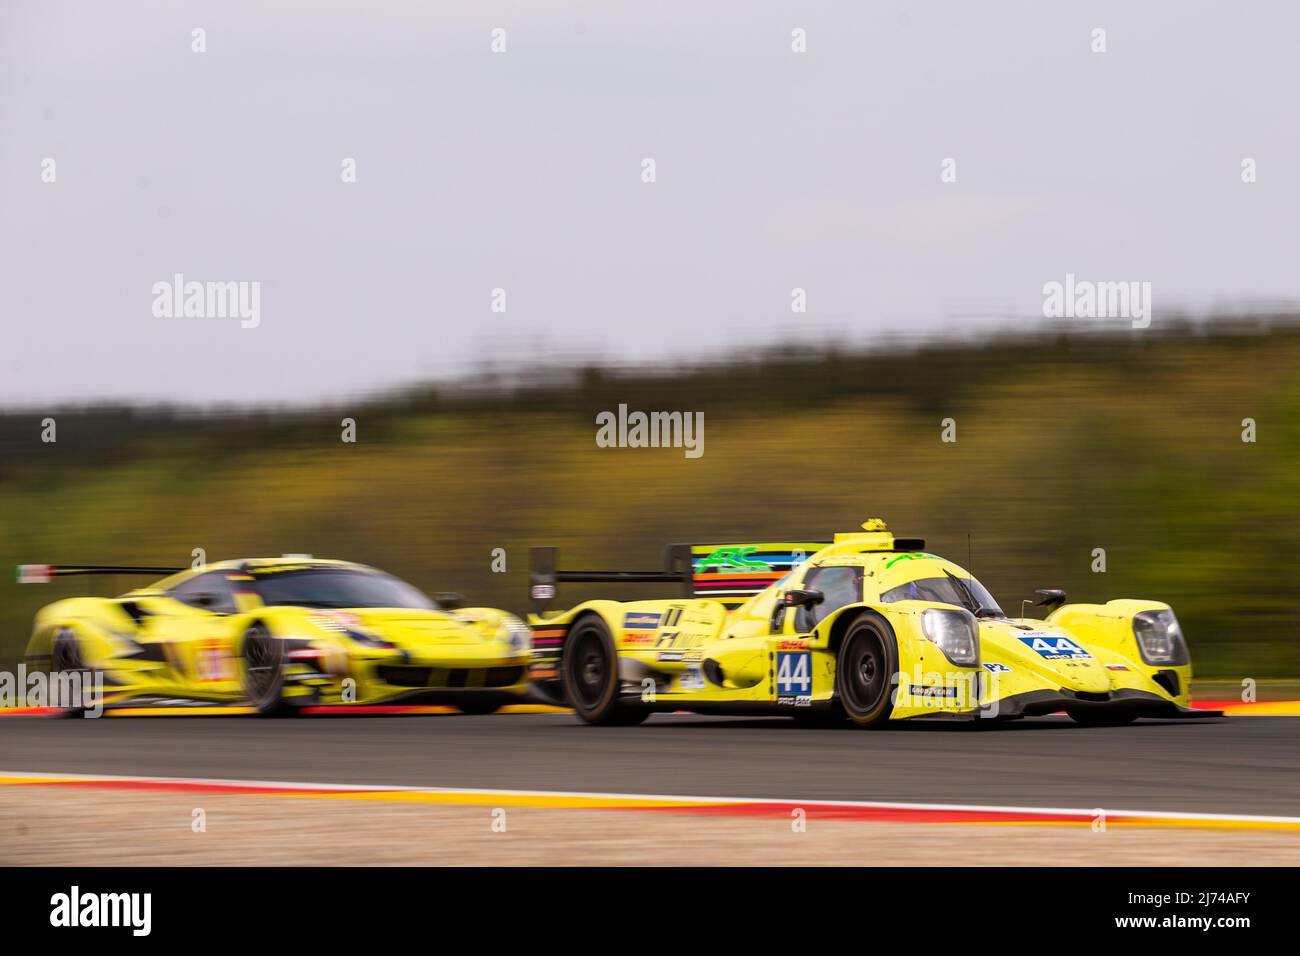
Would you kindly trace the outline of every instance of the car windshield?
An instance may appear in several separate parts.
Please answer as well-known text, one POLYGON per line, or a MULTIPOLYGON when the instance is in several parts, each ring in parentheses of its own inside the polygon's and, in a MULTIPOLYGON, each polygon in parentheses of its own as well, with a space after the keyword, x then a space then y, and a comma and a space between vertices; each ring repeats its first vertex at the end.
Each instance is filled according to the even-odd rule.
POLYGON ((961 577, 945 572, 945 576, 920 579, 904 583, 881 594, 881 603, 888 603, 907 600, 918 600, 957 605, 981 616, 1000 617, 1006 616, 991 595, 980 582, 972 577, 961 577))
POLYGON ((254 569, 255 589, 266 606, 301 606, 321 608, 403 608, 436 609, 435 603, 411 585, 384 573, 340 568, 321 568, 278 571, 259 574, 254 569))

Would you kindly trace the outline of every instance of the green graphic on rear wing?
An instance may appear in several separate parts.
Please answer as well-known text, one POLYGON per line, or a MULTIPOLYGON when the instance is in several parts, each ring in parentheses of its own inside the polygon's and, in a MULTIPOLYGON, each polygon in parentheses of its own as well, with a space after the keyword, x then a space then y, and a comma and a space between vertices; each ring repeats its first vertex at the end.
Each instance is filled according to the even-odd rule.
POLYGON ((558 568, 558 549, 551 547, 530 548, 530 611, 542 616, 556 598, 558 584, 575 582, 614 584, 676 584, 681 596, 715 599, 733 607, 776 582, 830 542, 767 542, 672 544, 664 549, 663 568, 658 570, 571 570, 558 568))
POLYGON ((759 542, 728 544, 689 544, 692 571, 691 584, 693 596, 718 600, 731 607, 737 606, 782 578, 812 555, 831 542, 759 542))

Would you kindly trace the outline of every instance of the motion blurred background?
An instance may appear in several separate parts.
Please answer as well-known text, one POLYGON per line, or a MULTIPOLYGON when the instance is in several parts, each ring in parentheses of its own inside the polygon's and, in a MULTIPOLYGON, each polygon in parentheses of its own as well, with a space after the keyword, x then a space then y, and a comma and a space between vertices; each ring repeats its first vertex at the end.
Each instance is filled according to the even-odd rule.
MULTIPOLYGON (((361 4, 259 0, 143 5, 6 0, 0 21, 0 563, 188 564, 196 547, 211 559, 299 552, 371 562, 430 590, 463 590, 476 602, 524 610, 528 545, 557 544, 570 564, 653 566, 665 541, 824 536, 876 515, 974 570, 1012 614, 1035 587, 1065 587, 1076 600, 1157 597, 1178 610, 1202 675, 1300 676, 1300 306, 1294 235, 1300 189, 1294 46, 1300 10, 1284 2, 1031 3, 538 2, 376 0, 361 4), (1119 321, 1051 326, 1042 318, 1043 286, 1072 273, 1086 280, 1151 282, 1156 309, 1150 329, 1119 321), (704 413, 706 450, 597 448, 595 415, 619 407, 704 413), (194 281, 261 283, 261 323, 153 316, 153 285, 179 273, 194 281), (508 572, 490 571, 492 549, 506 549, 508 572), (940 442, 942 419, 956 419, 957 442, 940 442), (342 418, 356 420, 357 443, 341 442, 342 418), (791 312, 792 289, 807 290, 807 312, 791 312), (1242 442, 1243 418, 1257 421, 1258 441, 1242 442), (57 421, 57 443, 42 442, 45 418, 57 421), (506 312, 490 310, 496 288, 509 294, 506 312)), ((17 660, 37 606, 83 587, 127 589, 138 581, 0 585, 0 664, 17 660)))
MULTIPOLYGON (((190 564, 192 548, 204 548, 209 559, 302 552, 375 564, 430 590, 461 590, 479 604, 526 610, 528 546, 552 543, 571 567, 656 567, 664 542, 820 538, 879 514, 899 533, 927 538, 930 549, 967 563, 1013 615, 1037 587, 1064 587, 1076 601, 1138 596, 1169 601, 1180 615, 1200 676, 1292 677, 1300 672, 1297 632, 1300 476, 1300 326, 1278 317, 1115 336, 1018 335, 971 346, 826 353, 793 346, 755 358, 682 369, 672 376, 597 368, 536 372, 514 385, 433 388, 343 406, 216 415, 171 409, 97 407, 56 413, 58 444, 41 443, 40 415, 10 414, 0 419, 0 562, 190 564), (705 454, 692 461, 677 448, 598 448, 596 414, 619 405, 705 413, 705 454), (943 418, 956 419, 956 443, 939 441, 943 418), (356 420, 357 443, 341 442, 343 417, 356 420), (1244 417, 1257 420, 1257 442, 1242 442, 1244 417), (493 548, 506 550, 507 572, 491 571, 493 548), (1105 549, 1106 572, 1092 571, 1096 548, 1105 549)), ((17 660, 36 608, 79 587, 110 589, 113 579, 3 587, 0 658, 17 660)))

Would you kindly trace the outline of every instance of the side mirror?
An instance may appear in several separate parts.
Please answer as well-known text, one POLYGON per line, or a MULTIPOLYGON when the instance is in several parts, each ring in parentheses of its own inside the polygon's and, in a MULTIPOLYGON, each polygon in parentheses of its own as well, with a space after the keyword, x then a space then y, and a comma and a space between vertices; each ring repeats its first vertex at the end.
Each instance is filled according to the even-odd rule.
POLYGON ((455 592, 435 592, 432 596, 435 603, 440 609, 447 610, 452 610, 460 608, 465 605, 466 599, 465 595, 455 592))
POLYGON ((1044 607, 1050 613, 1065 603, 1067 595, 1065 591, 1060 589, 1036 589, 1035 594, 1041 599, 1036 602, 1036 606, 1044 607))
POLYGON ((791 589, 784 592, 781 598, 781 602, 786 608, 797 607, 810 607, 824 602, 824 594, 820 590, 812 589, 791 589))

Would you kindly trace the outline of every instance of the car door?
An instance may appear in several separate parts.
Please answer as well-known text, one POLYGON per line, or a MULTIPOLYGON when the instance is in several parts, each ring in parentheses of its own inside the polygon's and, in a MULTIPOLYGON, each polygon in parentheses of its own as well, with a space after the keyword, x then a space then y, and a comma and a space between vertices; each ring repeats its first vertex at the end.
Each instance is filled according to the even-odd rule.
POLYGON ((201 697, 226 698, 239 694, 239 674, 233 655, 236 607, 234 591, 224 572, 212 571, 192 576, 151 602, 154 632, 169 644, 168 654, 180 674, 184 686, 201 697))
POLYGON ((809 606, 801 606, 791 616, 788 611, 786 620, 793 619, 792 625, 780 622, 795 632, 787 637, 774 639, 773 658, 775 693, 778 703, 807 704, 815 697, 826 697, 832 692, 834 678, 833 655, 827 648, 809 640, 816 625, 839 608, 863 601, 863 568, 859 566, 822 566, 808 569, 800 589, 820 591, 823 597, 822 602, 809 606))
POLYGON ((805 577, 802 587, 808 590, 816 590, 822 593, 823 599, 820 603, 807 607, 800 607, 795 616, 795 630, 801 634, 809 634, 818 623, 840 608, 863 600, 863 568, 859 566, 823 566, 811 569, 805 577))

